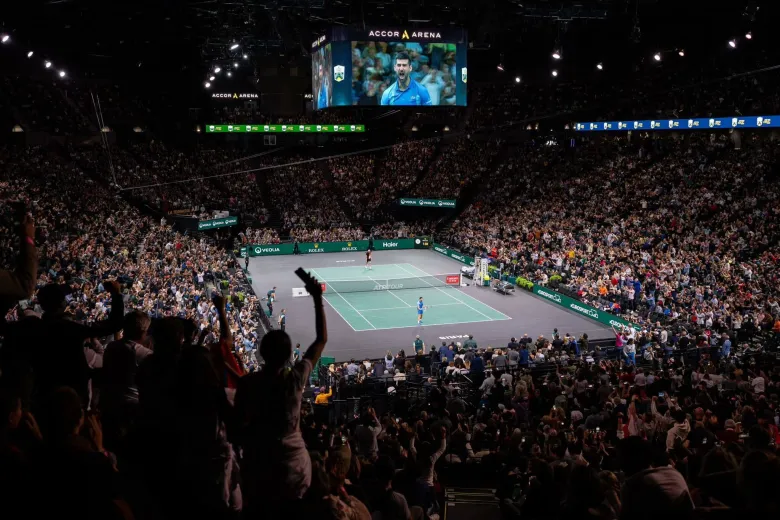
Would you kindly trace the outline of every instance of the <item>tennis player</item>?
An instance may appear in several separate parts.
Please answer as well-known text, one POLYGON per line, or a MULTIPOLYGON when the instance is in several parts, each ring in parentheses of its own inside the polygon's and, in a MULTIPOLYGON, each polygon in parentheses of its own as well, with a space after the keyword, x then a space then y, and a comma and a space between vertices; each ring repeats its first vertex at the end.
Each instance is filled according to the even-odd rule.
POLYGON ((422 324, 423 314, 424 310, 424 306, 423 297, 420 297, 417 303, 418 325, 422 324))
POLYGON ((365 268, 369 270, 372 270, 371 264, 372 260, 372 252, 369 248, 366 252, 366 264, 365 268))

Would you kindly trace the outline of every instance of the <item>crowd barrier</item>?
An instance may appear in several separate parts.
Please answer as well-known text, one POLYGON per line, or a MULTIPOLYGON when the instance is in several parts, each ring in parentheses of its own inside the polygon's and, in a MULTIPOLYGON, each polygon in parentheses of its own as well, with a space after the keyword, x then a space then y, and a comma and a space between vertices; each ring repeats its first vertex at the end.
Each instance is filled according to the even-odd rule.
POLYGON ((243 259, 247 254, 251 257, 281 255, 330 253, 364 251, 370 248, 375 251, 413 249, 430 249, 430 241, 427 236, 412 238, 376 239, 349 241, 325 242, 303 242, 295 243, 291 242, 276 244, 260 244, 252 245, 241 248, 240 255, 243 259))

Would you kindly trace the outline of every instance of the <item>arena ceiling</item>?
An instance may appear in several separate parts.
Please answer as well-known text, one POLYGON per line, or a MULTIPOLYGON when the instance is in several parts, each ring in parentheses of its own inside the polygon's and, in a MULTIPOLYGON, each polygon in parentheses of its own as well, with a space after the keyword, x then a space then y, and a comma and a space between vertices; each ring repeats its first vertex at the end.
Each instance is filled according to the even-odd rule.
POLYGON ((15 46, 34 50, 38 58, 46 57, 66 65, 74 75, 110 77, 125 75, 153 78, 184 78, 191 74, 199 77, 216 61, 244 57, 257 67, 261 63, 305 63, 311 41, 327 27, 334 25, 399 27, 466 26, 473 49, 484 51, 484 62, 493 67, 500 62, 510 68, 541 67, 548 62, 551 49, 559 44, 581 58, 597 52, 600 60, 635 59, 628 54, 642 56, 654 49, 716 45, 772 18, 770 11, 777 11, 777 2, 745 1, 714 2, 707 0, 477 0, 231 0, 146 0, 99 2, 95 0, 33 0, 15 3, 0 19, 0 32, 10 35, 15 46))

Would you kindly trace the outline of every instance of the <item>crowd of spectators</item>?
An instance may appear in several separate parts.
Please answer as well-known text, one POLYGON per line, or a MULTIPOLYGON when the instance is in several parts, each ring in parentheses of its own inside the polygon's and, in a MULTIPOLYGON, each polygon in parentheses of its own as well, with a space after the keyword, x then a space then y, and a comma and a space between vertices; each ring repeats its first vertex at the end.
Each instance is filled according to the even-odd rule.
POLYGON ((456 137, 454 142, 445 145, 439 153, 425 176, 414 188, 410 196, 426 198, 442 198, 455 199, 459 197, 464 186, 486 174, 502 148, 501 141, 492 139, 487 141, 473 139, 467 135, 456 137))
POLYGON ((536 176, 521 168, 515 181, 519 188, 511 201, 501 207, 475 202, 451 228, 450 240, 461 247, 488 251, 520 276, 545 286, 554 279, 586 301, 610 300, 611 310, 635 318, 732 324, 749 321, 771 327, 777 314, 778 217, 776 171, 777 143, 756 137, 736 151, 722 142, 696 138, 667 142, 664 152, 644 153, 623 142, 610 161, 602 160, 603 151, 611 145, 602 142, 580 149, 576 159, 559 163, 561 167, 540 169, 536 176), (558 201, 554 205, 531 201, 558 201))

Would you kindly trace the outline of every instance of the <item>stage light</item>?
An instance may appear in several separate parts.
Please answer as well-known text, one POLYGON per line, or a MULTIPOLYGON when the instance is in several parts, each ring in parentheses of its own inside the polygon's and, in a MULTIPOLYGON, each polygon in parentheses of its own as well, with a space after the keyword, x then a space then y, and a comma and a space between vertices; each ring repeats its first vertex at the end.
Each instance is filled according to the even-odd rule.
POLYGON ((749 40, 753 39, 752 38, 752 34, 753 33, 749 32, 745 34, 745 38, 749 40))
POLYGON ((47 69, 51 68, 52 64, 50 61, 46 61, 45 64, 45 68, 47 69))
POLYGON ((733 39, 728 42, 729 47, 734 48, 736 48, 737 44, 736 40, 733 40, 733 39))
POLYGON ((58 75, 60 76, 58 77, 64 78, 66 76, 66 72, 64 71, 59 71, 58 75))
POLYGON ((34 53, 33 51, 29 51, 27 54, 27 57, 30 58, 32 57, 34 53))
POLYGON ((9 42, 10 38, 11 37, 7 34, 3 34, 1 38, 0 39, 3 42, 1 43, 5 43, 9 42))
POLYGON ((504 68, 502 64, 498 64, 497 66, 497 70, 503 72, 504 70, 504 68))
POLYGON ((211 87, 211 83, 209 82, 205 82, 205 88, 207 88, 207 89, 211 87))
POLYGON ((557 77, 558 75, 558 71, 556 70, 552 70, 552 75, 553 77, 557 77))
POLYGON ((231 44, 230 50, 235 50, 239 48, 239 44, 235 43, 232 46, 231 44))
POLYGON ((552 57, 557 60, 560 60, 562 57, 562 55, 560 51, 558 50, 554 50, 552 54, 552 57))
POLYGON ((684 57, 685 55, 685 53, 683 49, 681 49, 678 51, 678 55, 681 57, 684 57))
POLYGON ((515 77, 515 82, 519 84, 521 82, 521 78, 518 76, 515 77))
POLYGON ((248 55, 244 54, 243 57, 244 60, 248 59, 248 55))
POLYGON ((210 76, 209 79, 209 81, 213 81, 215 80, 215 76, 210 76))
POLYGON ((238 62, 234 62, 233 64, 234 68, 238 68, 239 67, 239 63, 238 62))
POLYGON ((226 72, 227 77, 232 77, 232 73, 228 71, 227 74, 226 72))
POLYGON ((220 67, 216 67, 214 70, 215 73, 219 73, 221 70, 221 68, 220 67))
POLYGON ((655 61, 661 61, 661 54, 659 53, 655 53, 653 57, 655 61))
POLYGON ((603 64, 599 63, 596 66, 597 69, 599 70, 603 70, 603 64))

